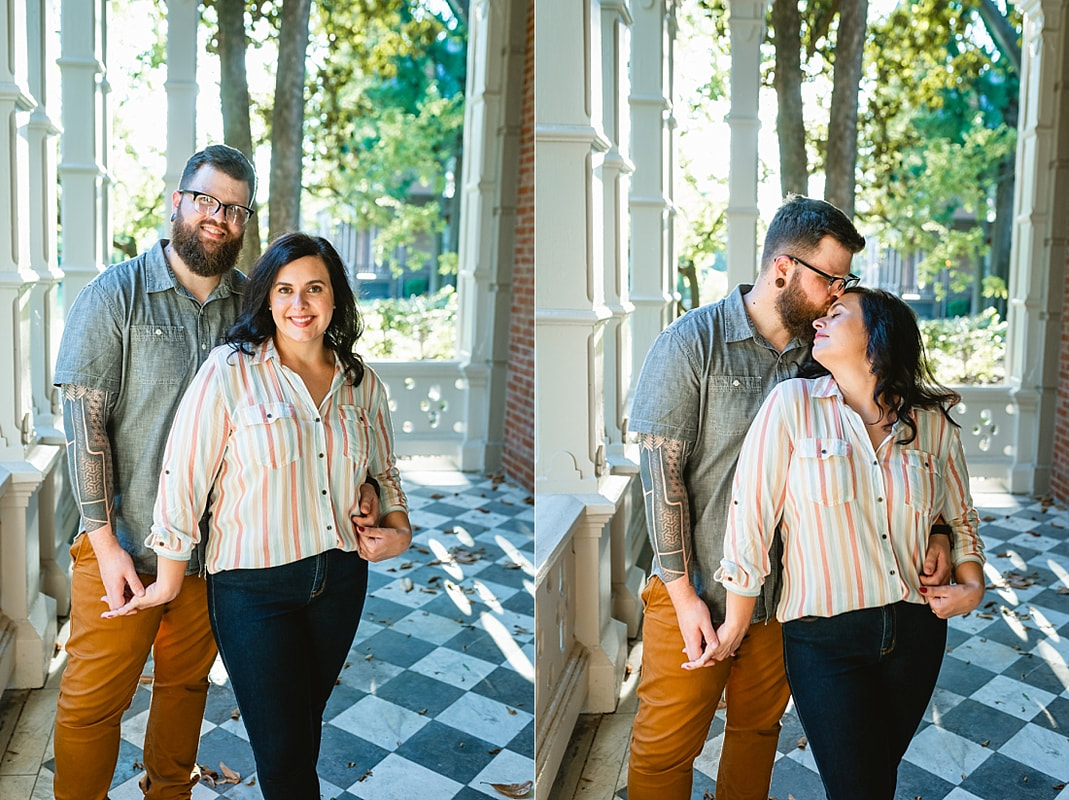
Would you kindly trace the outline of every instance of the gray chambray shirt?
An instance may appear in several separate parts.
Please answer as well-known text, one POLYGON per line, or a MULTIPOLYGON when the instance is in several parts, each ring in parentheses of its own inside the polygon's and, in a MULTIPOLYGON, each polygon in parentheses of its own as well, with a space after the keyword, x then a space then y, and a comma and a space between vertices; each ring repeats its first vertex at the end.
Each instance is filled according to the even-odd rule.
MULTIPOLYGON (((664 330, 653 343, 639 376, 628 430, 691 442, 691 450, 683 475, 689 498, 692 532, 692 582, 709 607, 714 625, 724 622, 727 590, 712 578, 721 561, 734 473, 745 434, 765 397, 778 382, 794 377, 809 353, 808 345, 795 338, 781 354, 757 333, 745 309, 742 295, 752 288, 743 284, 722 301, 689 311, 664 330)), ((754 622, 774 617, 779 578, 778 538, 773 546, 772 561, 775 568, 763 586, 754 611, 754 622)), ((659 575, 659 565, 654 558, 653 573, 659 575)))
MULTIPOLYGON (((203 306, 179 283, 163 255, 168 240, 161 240, 148 251, 126 262, 110 266, 80 292, 67 317, 53 383, 78 385, 118 394, 108 425, 114 469, 114 526, 119 543, 131 556, 138 572, 156 574, 156 554, 142 544, 151 528, 163 453, 175 412, 189 383, 213 347, 223 343, 224 335, 240 313, 245 277, 235 269, 226 274, 203 306)), ((195 551, 186 572, 199 572, 201 559, 195 551)))

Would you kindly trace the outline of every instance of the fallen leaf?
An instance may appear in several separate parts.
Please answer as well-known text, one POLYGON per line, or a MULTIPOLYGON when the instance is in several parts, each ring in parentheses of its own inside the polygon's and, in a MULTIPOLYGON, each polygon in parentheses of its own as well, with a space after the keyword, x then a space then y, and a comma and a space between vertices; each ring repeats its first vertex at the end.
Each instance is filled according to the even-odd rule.
POLYGON ((406 593, 410 592, 414 589, 414 585, 412 580, 406 576, 401 579, 401 586, 406 593))
POLYGON ((236 720, 240 719, 240 709, 236 707, 230 712, 230 717, 232 720, 236 720))
POLYGON ((797 748, 802 750, 806 749, 808 742, 806 736, 801 736, 797 742, 797 748))
POLYGON ((443 494, 435 492, 430 495, 430 498, 435 500, 444 498, 446 496, 443 494))
POLYGON ((367 778, 371 777, 373 773, 371 769, 368 769, 358 780, 358 782, 364 782, 367 778))
POLYGON ((495 791, 504 796, 510 798, 526 798, 530 796, 533 786, 533 781, 526 781, 522 783, 514 783, 508 784, 494 783, 482 781, 491 786, 495 791))
POLYGON ((225 763, 220 761, 219 765, 220 767, 220 771, 224 776, 220 783, 237 784, 241 782, 241 778, 240 775, 228 767, 225 763))

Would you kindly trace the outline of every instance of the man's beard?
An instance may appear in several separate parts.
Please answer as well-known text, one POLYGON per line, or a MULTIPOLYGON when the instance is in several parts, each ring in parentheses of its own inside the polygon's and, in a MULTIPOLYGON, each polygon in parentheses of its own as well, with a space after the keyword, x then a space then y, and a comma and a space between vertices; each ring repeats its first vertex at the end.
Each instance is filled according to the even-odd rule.
POLYGON ((176 253, 195 275, 202 277, 214 277, 224 274, 235 266, 243 244, 243 235, 232 236, 222 241, 211 251, 206 250, 198 235, 199 227, 194 225, 187 225, 181 210, 172 227, 172 245, 176 253))
POLYGON ((812 343, 815 332, 813 325, 814 320, 824 315, 830 303, 826 303, 819 306, 811 304, 804 292, 798 284, 798 272, 794 272, 786 289, 780 293, 776 299, 776 309, 785 328, 792 337, 800 339, 804 343, 812 343))

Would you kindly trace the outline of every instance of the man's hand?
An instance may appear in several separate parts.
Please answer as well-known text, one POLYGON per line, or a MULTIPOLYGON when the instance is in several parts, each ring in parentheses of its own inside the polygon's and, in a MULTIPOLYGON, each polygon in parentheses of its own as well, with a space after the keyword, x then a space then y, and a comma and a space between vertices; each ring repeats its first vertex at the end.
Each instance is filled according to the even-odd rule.
POLYGON ((354 526, 369 528, 376 527, 379 523, 380 503, 376 487, 372 484, 366 482, 360 486, 360 498, 358 506, 360 513, 351 515, 351 519, 354 526))
POLYGON ((924 563, 919 577, 921 585, 928 586, 942 586, 950 583, 951 575, 951 550, 950 539, 946 534, 929 534, 928 544, 924 563))
POLYGON ((122 607, 131 599, 145 595, 144 586, 138 576, 131 557, 119 544, 109 525, 87 533, 98 563, 101 579, 104 585, 106 594, 100 599, 108 605, 109 610, 115 610, 122 607))
POLYGON ((100 615, 106 619, 136 614, 138 610, 163 605, 176 599, 182 587, 187 562, 157 557, 157 579, 138 595, 132 597, 121 607, 112 609, 100 615))
POLYGON ((685 669, 695 669, 708 665, 711 654, 719 643, 711 619, 708 607, 687 579, 678 579, 665 584, 673 603, 679 626, 684 642, 684 652, 688 660, 680 666, 685 669))

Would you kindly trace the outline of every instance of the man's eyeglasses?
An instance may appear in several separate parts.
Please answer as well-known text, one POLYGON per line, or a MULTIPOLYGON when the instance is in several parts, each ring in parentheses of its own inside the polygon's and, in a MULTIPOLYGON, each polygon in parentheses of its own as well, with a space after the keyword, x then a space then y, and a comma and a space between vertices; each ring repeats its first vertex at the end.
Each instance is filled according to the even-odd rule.
POLYGON ((252 214, 256 212, 252 209, 238 204, 224 204, 213 196, 193 190, 178 189, 179 193, 191 196, 194 210, 201 215, 211 217, 222 207, 224 211, 225 220, 232 225, 243 226, 247 223, 252 214))
POLYGON ((851 273, 844 277, 830 275, 804 261, 804 260, 788 254, 782 254, 787 258, 807 268, 828 281, 828 289, 829 293, 841 292, 858 284, 861 280, 860 276, 851 273))

